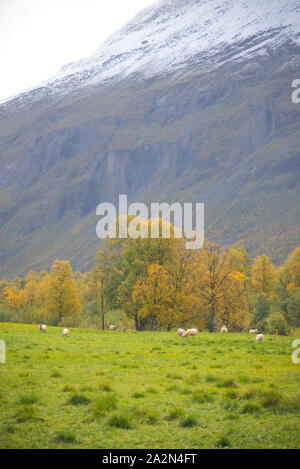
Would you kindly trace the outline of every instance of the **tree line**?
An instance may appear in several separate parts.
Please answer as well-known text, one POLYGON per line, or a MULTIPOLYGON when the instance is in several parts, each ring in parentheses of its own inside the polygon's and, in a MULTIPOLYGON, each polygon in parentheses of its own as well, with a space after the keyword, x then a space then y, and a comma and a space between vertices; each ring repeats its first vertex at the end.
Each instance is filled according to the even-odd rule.
POLYGON ((171 330, 177 327, 196 327, 201 330, 218 331, 223 323, 232 331, 242 331, 254 326, 261 331, 279 334, 287 334, 300 326, 300 247, 296 248, 287 258, 283 265, 276 268, 264 253, 251 260, 244 246, 238 243, 228 248, 207 241, 201 250, 186 250, 184 240, 176 238, 171 226, 171 237, 167 239, 160 237, 156 239, 106 239, 96 257, 94 265, 90 271, 83 273, 77 271, 73 273, 68 260, 55 260, 49 273, 44 270, 38 273, 31 269, 24 278, 17 277, 9 281, 4 278, 0 283, 0 321, 35 323, 43 322, 54 325, 105 328, 114 320, 137 330, 171 330))

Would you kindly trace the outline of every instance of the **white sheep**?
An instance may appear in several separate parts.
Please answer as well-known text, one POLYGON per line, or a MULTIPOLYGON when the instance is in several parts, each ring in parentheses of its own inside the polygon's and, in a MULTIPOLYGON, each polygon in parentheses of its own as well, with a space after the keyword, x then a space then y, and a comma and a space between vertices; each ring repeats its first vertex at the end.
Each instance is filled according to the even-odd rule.
POLYGON ((67 337, 69 334, 69 332, 67 328, 64 328, 62 332, 62 336, 65 337, 67 337))
POLYGON ((177 334, 181 336, 185 333, 185 330, 181 328, 180 327, 177 331, 177 334))
POLYGON ((250 329, 249 332, 249 334, 257 334, 258 333, 258 329, 250 329))
POLYGON ((227 333, 228 331, 228 330, 226 326, 227 325, 223 325, 220 331, 220 333, 227 333))
POLYGON ((117 326, 115 325, 110 325, 109 328, 110 331, 115 330, 117 330, 117 326))
POLYGON ((256 342, 262 342, 264 339, 264 335, 262 334, 258 334, 256 337, 256 342))
POLYGON ((195 328, 191 329, 189 329, 182 334, 182 337, 195 336, 199 335, 198 334, 198 330, 195 328))
POLYGON ((39 326, 40 333, 41 332, 45 332, 46 333, 47 332, 47 328, 46 325, 40 323, 39 326))

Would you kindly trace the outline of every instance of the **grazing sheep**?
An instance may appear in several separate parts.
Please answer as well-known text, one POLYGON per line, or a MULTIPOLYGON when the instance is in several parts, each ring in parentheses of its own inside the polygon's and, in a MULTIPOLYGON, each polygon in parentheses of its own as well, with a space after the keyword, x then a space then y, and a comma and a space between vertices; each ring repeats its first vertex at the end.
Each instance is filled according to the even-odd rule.
POLYGON ((115 325, 110 325, 109 328, 110 331, 115 330, 117 330, 117 326, 115 325))
POLYGON ((198 334, 198 330, 195 328, 191 329, 189 329, 182 334, 182 337, 195 336, 199 335, 198 334))
POLYGON ((45 332, 46 333, 47 332, 47 328, 46 325, 40 323, 39 326, 40 333, 41 332, 45 332))
POLYGON ((257 334, 258 333, 258 329, 250 329, 249 332, 249 334, 257 334))
POLYGON ((69 334, 69 333, 68 329, 64 328, 62 334, 63 337, 67 337, 69 334))
POLYGON ((259 342, 264 340, 264 335, 262 334, 258 334, 256 337, 256 341, 259 342))
POLYGON ((227 327, 225 326, 227 325, 223 325, 221 329, 220 333, 227 333, 228 331, 227 327))
POLYGON ((181 328, 180 327, 177 331, 177 334, 181 336, 185 333, 185 330, 181 328))

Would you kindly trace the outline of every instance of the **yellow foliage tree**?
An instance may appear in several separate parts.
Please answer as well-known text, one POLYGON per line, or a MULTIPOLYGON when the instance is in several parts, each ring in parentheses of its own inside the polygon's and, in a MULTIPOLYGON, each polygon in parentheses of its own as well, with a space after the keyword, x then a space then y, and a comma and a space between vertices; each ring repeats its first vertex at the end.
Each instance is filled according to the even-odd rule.
POLYGON ((241 328, 246 324, 247 310, 245 307, 245 300, 246 296, 245 285, 246 276, 233 270, 228 253, 222 251, 219 245, 211 243, 206 243, 197 255, 195 261, 193 272, 193 292, 195 297, 199 302, 199 312, 206 317, 211 324, 215 333, 223 320, 227 325, 233 324, 241 328))
POLYGON ((178 318, 174 309, 174 291, 171 279, 165 268, 157 264, 151 264, 148 269, 148 274, 146 278, 136 282, 132 295, 133 302, 138 306, 138 313, 140 317, 147 319, 152 330, 154 330, 158 327, 166 325, 169 330, 178 318))
POLYGON ((249 324, 249 315, 246 285, 247 279, 246 275, 240 272, 235 271, 229 275, 225 282, 226 288, 223 295, 221 296, 218 307, 217 314, 218 327, 221 327, 224 323, 232 331, 239 331, 248 328, 249 324))
POLYGON ((253 264, 252 269, 252 283, 259 292, 265 295, 269 295, 272 291, 276 282, 276 273, 274 265, 270 261, 269 257, 264 254, 263 255, 256 257, 253 264))
POLYGON ((3 295, 6 305, 10 310, 15 311, 19 310, 23 304, 24 290, 21 290, 14 286, 7 286, 9 287, 5 287, 3 291, 3 295))
POLYGON ((296 287, 300 287, 300 247, 297 247, 288 257, 284 265, 283 269, 288 277, 289 282, 287 288, 289 290, 296 287))
POLYGON ((64 318, 77 315, 80 311, 81 307, 77 289, 72 274, 72 270, 68 261, 55 260, 52 266, 51 273, 44 285, 46 290, 45 295, 45 305, 47 313, 53 317, 56 318, 58 325, 61 325, 63 317, 64 318))

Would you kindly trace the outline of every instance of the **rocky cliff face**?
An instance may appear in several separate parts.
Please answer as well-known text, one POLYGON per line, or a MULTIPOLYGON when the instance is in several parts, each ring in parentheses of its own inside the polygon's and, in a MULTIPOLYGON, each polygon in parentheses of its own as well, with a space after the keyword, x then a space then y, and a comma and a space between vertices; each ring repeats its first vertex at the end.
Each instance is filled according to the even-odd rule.
POLYGON ((298 29, 300 13, 300 1, 203 1, 191 0, 183 2, 168 0, 157 3, 144 11, 106 42, 92 57, 64 67, 57 76, 45 83, 2 104, 0 112, 0 276, 22 274, 30 268, 48 268, 54 258, 69 258, 75 268, 85 269, 91 265, 99 242, 95 233, 97 204, 104 201, 116 201, 121 193, 127 193, 130 200, 206 202, 206 237, 226 244, 242 240, 253 255, 265 250, 278 262, 299 243, 299 137, 300 107, 291 102, 291 82, 298 77, 299 59, 298 29))

